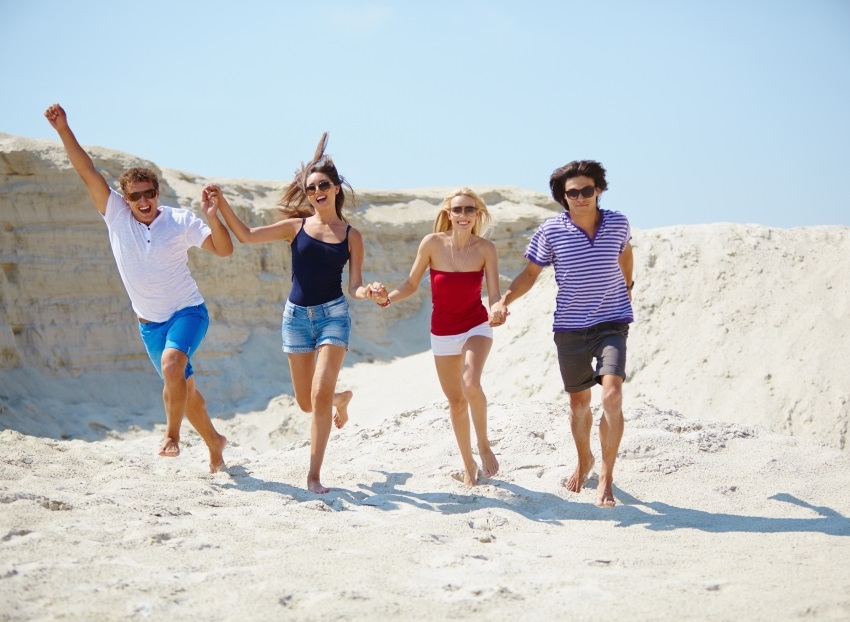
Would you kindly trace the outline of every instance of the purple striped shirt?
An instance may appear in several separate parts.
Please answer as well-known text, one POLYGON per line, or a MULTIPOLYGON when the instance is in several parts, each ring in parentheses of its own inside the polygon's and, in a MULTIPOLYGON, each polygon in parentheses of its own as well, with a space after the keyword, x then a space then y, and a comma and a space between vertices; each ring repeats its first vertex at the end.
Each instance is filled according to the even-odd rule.
POLYGON ((601 209, 601 223, 592 241, 584 231, 575 225, 566 212, 543 222, 533 236, 524 256, 539 266, 553 265, 558 286, 553 331, 572 331, 583 330, 603 322, 632 322, 634 317, 625 282, 618 260, 631 238, 630 228, 627 218, 619 212, 601 209))

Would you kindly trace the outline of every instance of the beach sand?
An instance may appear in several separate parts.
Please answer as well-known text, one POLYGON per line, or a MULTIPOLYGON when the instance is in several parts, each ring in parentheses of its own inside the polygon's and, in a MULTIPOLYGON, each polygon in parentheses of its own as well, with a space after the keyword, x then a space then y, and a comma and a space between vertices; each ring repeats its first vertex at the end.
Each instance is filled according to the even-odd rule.
MULTIPOLYGON (((636 321, 630 335, 625 430, 615 473, 615 509, 595 508, 595 474, 578 494, 562 486, 576 462, 551 334, 555 286, 550 270, 512 309, 507 325, 498 328, 484 375, 491 440, 501 466, 498 475, 470 489, 452 477, 462 466, 428 346, 428 291, 385 309, 353 302, 354 338, 338 387, 355 391, 348 426, 332 432, 321 479, 332 491, 320 496, 305 491, 310 421, 294 402, 279 338, 280 307, 288 286, 287 257, 278 249, 240 247, 228 261, 193 257, 193 267, 212 312, 211 331, 194 365, 217 429, 228 437, 226 472, 208 474, 206 448, 186 422, 179 459, 156 456, 164 426, 158 379, 146 360, 98 218, 55 143, 0 135, 3 179, 0 370, 0 620, 246 619, 345 620, 443 619, 840 620, 850 619, 850 457, 845 449, 850 383, 831 353, 848 351, 850 232, 842 226, 786 230, 724 224, 634 232, 636 321)), ((356 226, 365 232, 368 276, 394 284, 402 280, 444 188, 401 192, 362 191, 356 226)), ((497 222, 493 233, 505 282, 520 268, 528 234, 554 209, 543 196, 518 189, 482 189, 497 222)), ((248 219, 269 220, 278 186, 263 182, 220 180, 248 219)), ((165 189, 187 206, 207 179, 166 169, 165 189)), ((99 167, 110 172, 137 161, 131 156, 93 147, 99 167)), ((602 415, 594 393, 594 419, 602 415)))

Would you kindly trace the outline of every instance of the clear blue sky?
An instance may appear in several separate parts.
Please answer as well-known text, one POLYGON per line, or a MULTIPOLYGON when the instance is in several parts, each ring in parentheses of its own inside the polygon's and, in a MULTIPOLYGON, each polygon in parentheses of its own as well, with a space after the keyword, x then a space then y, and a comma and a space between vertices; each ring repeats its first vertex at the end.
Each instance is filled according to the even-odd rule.
POLYGON ((288 179, 299 163, 309 158, 322 131, 330 131, 329 151, 355 188, 386 189, 493 184, 547 191, 551 170, 573 159, 597 159, 607 167, 610 187, 602 205, 625 212, 637 228, 713 222, 757 223, 782 227, 850 223, 850 4, 847 0, 555 1, 289 2, 0 0, 0 57, 2 61, 0 132, 37 138, 56 138, 41 113, 50 103, 61 102, 81 143, 126 151, 164 166, 203 175, 271 180, 288 179))

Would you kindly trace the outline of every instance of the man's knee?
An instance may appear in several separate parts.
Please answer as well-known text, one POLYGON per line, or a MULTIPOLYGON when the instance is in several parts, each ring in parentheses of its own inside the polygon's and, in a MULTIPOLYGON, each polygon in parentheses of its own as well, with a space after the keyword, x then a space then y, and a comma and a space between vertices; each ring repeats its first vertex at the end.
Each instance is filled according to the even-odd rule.
POLYGON ((174 383, 181 383, 186 381, 185 373, 186 369, 187 357, 178 351, 174 353, 167 353, 163 355, 161 362, 161 367, 163 379, 167 384, 174 383))
POLYGON ((570 407, 573 412, 578 412, 586 410, 590 407, 591 399, 591 391, 589 389, 575 393, 569 393, 569 399, 570 407))
POLYGON ((623 397, 622 396, 622 379, 617 376, 604 376, 603 380, 602 407, 605 412, 619 412, 622 408, 623 397))

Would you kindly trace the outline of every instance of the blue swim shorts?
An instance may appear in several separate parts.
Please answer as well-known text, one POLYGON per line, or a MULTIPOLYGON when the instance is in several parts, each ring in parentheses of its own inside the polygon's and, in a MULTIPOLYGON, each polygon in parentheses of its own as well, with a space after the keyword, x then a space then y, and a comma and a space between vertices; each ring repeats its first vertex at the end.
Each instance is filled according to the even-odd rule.
MULTIPOLYGON (((139 331, 148 354, 158 374, 162 379, 161 359, 165 348, 174 348, 186 354, 191 360, 191 355, 196 352, 206 333, 209 325, 209 318, 206 306, 202 304, 181 309, 165 322, 157 323, 153 322, 145 323, 139 322, 139 331)), ((185 372, 185 378, 189 378, 193 373, 191 362, 187 361, 185 372)))
POLYGON ((296 354, 312 352, 322 345, 333 345, 348 349, 350 337, 351 323, 347 299, 343 296, 332 301, 319 305, 307 307, 296 305, 287 300, 283 314, 282 325, 282 350, 288 354, 296 354))

